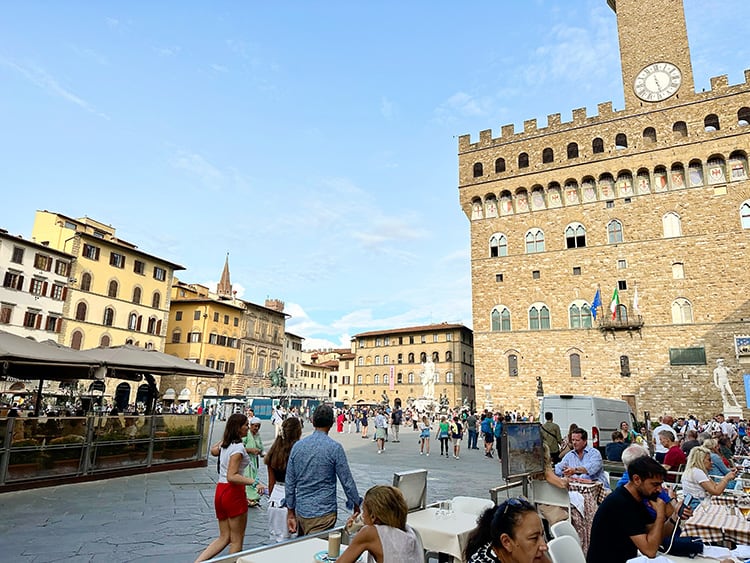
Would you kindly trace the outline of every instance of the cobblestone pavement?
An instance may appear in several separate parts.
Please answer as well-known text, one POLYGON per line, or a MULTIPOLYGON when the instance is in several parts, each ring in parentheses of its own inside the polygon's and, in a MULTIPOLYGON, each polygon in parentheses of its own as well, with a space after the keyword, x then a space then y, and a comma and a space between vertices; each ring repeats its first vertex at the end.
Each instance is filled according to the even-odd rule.
MULTIPOLYGON (((213 507, 214 486, 217 478, 215 458, 210 458, 207 468, 180 470, 0 494, 3 517, 0 523, 0 559, 5 561, 42 563, 47 562, 191 562, 218 533, 213 507)), ((375 443, 356 434, 330 432, 330 436, 344 444, 360 496, 374 484, 391 484, 394 471, 424 468, 428 470, 428 502, 463 495, 489 498, 488 489, 501 483, 499 460, 485 458, 483 450, 467 450, 463 440, 460 460, 439 455, 439 442, 433 439, 430 457, 418 455, 418 432, 402 428, 399 443, 387 442, 383 455, 378 455, 375 443)), ((266 509, 262 506, 250 510, 245 549, 268 543, 266 509)), ((273 439, 273 426, 265 420, 260 432, 268 449, 273 439)), ((343 491, 339 485, 339 523, 343 524, 347 516, 343 491)), ((217 424, 213 433, 213 441, 219 440, 223 427, 217 424)), ((311 427, 306 423, 304 435, 310 434, 311 427)))

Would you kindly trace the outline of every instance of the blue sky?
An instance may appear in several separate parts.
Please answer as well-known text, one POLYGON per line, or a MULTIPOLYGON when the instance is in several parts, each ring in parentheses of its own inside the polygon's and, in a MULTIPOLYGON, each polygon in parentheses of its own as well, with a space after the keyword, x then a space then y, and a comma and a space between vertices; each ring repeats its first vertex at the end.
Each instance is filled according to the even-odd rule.
MULTIPOLYGON (((116 227, 118 235, 146 250, 187 266, 180 279, 215 286, 229 251, 232 279, 242 298, 262 304, 266 297, 283 299, 291 316, 287 329, 306 338, 305 347, 346 346, 357 332, 444 321, 472 324, 468 222, 457 202, 457 137, 514 122, 518 131, 526 119, 537 118, 541 127, 552 112, 569 121, 572 108, 585 107, 594 115, 597 103, 612 100, 615 108, 623 107, 615 16, 604 0, 456 1, 307 1, 290 2, 6 2, 0 22, 0 227, 28 237, 36 208, 80 217, 86 215, 116 227)), ((696 89, 708 88, 710 76, 728 73, 731 84, 741 82, 750 62, 748 0, 685 0, 696 89)))

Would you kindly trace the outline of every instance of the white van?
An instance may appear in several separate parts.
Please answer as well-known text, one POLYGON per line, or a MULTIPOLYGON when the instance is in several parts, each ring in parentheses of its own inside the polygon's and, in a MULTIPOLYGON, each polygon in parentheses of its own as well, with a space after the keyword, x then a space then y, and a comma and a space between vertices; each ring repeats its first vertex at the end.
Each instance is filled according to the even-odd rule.
POLYGON ((611 442, 612 431, 619 430, 621 421, 627 421, 631 428, 635 428, 635 418, 628 403, 624 400, 604 398, 580 395, 549 395, 542 398, 540 422, 545 422, 545 412, 551 412, 553 416, 553 421, 560 426, 562 435, 566 436, 569 426, 574 423, 588 432, 588 444, 603 451, 606 445, 611 442))

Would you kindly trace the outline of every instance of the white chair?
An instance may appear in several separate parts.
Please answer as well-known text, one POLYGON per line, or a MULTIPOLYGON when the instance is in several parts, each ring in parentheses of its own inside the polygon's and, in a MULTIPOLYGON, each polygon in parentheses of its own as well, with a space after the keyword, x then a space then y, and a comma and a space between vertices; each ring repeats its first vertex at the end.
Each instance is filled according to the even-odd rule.
POLYGON ((572 524, 569 520, 563 520, 552 525, 550 529, 551 534, 553 538, 556 538, 564 536, 568 536, 572 537, 576 540, 579 545, 581 545, 581 541, 580 537, 578 533, 572 524))
POLYGON ((572 536, 562 536, 551 540, 548 544, 549 554, 553 563, 586 563, 586 559, 580 546, 572 536))
POLYGON ((470 514, 477 516, 481 515, 486 509, 496 506, 492 500, 474 497, 462 496, 457 496, 452 498, 452 505, 453 511, 470 514))
POLYGON ((529 499, 535 503, 540 503, 555 506, 559 506, 565 508, 568 513, 568 520, 570 520, 570 497, 567 490, 555 486, 544 480, 532 480, 529 487, 529 499))

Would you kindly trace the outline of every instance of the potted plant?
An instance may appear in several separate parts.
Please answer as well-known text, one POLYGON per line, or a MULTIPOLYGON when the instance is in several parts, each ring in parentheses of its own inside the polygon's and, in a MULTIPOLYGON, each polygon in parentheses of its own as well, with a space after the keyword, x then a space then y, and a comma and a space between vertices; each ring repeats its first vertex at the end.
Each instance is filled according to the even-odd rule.
POLYGON ((165 451, 165 457, 168 459, 179 459, 192 458, 196 456, 199 441, 199 437, 195 428, 189 425, 185 425, 167 429, 167 439, 164 443, 165 451))

